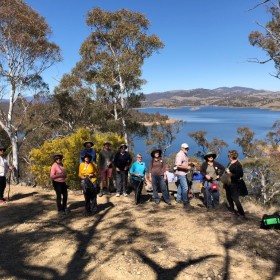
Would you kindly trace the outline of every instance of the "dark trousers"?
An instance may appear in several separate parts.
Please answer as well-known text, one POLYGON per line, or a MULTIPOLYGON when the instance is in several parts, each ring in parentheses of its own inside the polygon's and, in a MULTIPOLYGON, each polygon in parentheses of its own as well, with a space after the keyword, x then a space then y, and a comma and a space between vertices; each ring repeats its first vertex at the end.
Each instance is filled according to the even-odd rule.
POLYGON ((226 191, 226 195, 230 208, 230 210, 234 212, 234 204, 236 205, 238 213, 243 216, 245 215, 244 210, 239 199, 239 195, 238 188, 237 184, 233 184, 229 185, 226 185, 225 189, 226 191))
POLYGON ((121 193, 122 190, 124 194, 125 193, 127 192, 128 173, 128 171, 117 171, 116 174, 116 191, 117 193, 121 193))
POLYGON ((92 212, 97 210, 97 197, 95 188, 90 188, 92 189, 86 189, 83 191, 85 200, 85 208, 87 212, 92 212))
POLYGON ((143 188, 144 180, 138 181, 132 179, 132 184, 134 188, 135 194, 136 203, 139 203, 140 201, 140 196, 143 188))
POLYGON ((53 181, 53 186, 55 190, 56 194, 56 198, 57 210, 59 211, 63 211, 66 209, 67 205, 67 201, 68 195, 67 186, 65 182, 59 182, 53 181))
POLYGON ((161 191, 165 202, 170 202, 170 200, 169 193, 168 193, 166 185, 164 181, 164 176, 162 175, 156 175, 152 174, 152 181, 153 193, 153 197, 156 202, 161 200, 158 194, 158 189, 159 187, 161 191))
POLYGON ((0 200, 3 200, 4 196, 4 192, 6 187, 6 177, 4 176, 0 176, 0 200))

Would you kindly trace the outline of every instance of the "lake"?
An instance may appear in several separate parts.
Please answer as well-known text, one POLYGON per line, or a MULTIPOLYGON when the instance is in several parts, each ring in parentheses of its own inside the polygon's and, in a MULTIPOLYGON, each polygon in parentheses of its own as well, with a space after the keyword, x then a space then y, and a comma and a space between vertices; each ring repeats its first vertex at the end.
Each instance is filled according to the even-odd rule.
MULTIPOLYGON (((185 142, 189 144, 190 148, 188 155, 191 156, 198 150, 196 143, 187 134, 199 130, 203 130, 207 131, 206 137, 210 142, 215 137, 228 143, 229 147, 223 150, 221 154, 217 159, 220 163, 225 164, 228 162, 227 155, 228 150, 235 149, 240 152, 239 159, 243 158, 240 147, 233 143, 237 136, 237 128, 242 127, 247 127, 255 132, 255 137, 259 139, 264 139, 268 131, 270 131, 272 126, 276 120, 280 120, 280 112, 263 109, 249 108, 237 108, 215 107, 201 107, 195 111, 190 107, 183 107, 179 108, 142 108, 138 110, 147 113, 154 113, 159 112, 160 114, 167 115, 171 119, 182 120, 186 122, 183 126, 181 130, 177 135, 175 140, 170 148, 166 152, 167 156, 180 150, 181 143, 185 142)), ((142 139, 137 139, 134 141, 135 153, 142 153, 144 158, 143 159, 148 165, 150 160, 150 155, 146 153, 147 147, 143 144, 144 140, 142 139)))

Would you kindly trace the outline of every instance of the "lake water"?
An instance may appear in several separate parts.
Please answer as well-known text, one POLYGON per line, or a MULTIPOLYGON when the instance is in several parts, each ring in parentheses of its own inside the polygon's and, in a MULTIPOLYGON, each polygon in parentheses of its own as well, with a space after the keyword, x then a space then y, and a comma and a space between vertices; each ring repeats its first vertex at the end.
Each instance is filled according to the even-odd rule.
MULTIPOLYGON (((186 122, 181 130, 177 135, 175 140, 172 145, 166 152, 167 156, 180 150, 181 143, 185 142, 189 144, 190 148, 188 155, 191 156, 198 150, 196 143, 187 134, 199 130, 203 130, 207 131, 206 137, 210 142, 215 137, 228 143, 229 147, 223 150, 221 154, 217 160, 223 164, 228 164, 227 153, 229 149, 237 149, 240 153, 239 159, 242 159, 240 147, 233 143, 237 136, 237 128, 242 127, 247 127, 254 131, 256 139, 264 139, 267 132, 271 130, 272 126, 276 120, 280 120, 280 112, 262 109, 250 108, 236 108, 214 107, 202 107, 197 110, 192 110, 191 107, 173 108, 174 109, 162 108, 145 108, 139 109, 140 112, 153 113, 159 112, 160 114, 167 115, 171 119, 182 120, 186 122)), ((150 159, 150 155, 146 153, 147 147, 143 144, 144 140, 142 139, 137 139, 134 141, 135 149, 135 153, 143 153, 145 163, 149 163, 150 159)))

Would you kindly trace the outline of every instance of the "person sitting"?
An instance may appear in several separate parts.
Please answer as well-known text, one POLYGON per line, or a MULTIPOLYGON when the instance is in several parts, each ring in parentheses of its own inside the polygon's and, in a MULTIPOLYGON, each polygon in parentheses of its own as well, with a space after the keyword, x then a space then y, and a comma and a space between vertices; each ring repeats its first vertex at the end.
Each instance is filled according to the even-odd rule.
POLYGON ((81 181, 81 185, 83 192, 85 200, 85 209, 87 213, 92 213, 97 211, 97 178, 98 172, 96 164, 92 162, 91 161, 92 158, 90 154, 86 154, 82 157, 83 161, 79 166, 79 172, 78 176, 80 177, 81 181))

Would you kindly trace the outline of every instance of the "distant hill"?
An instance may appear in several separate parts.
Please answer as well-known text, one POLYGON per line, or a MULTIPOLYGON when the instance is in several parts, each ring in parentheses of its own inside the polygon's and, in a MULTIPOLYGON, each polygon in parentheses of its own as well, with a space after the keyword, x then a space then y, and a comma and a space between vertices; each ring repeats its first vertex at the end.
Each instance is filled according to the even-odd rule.
POLYGON ((239 87, 221 87, 212 90, 200 88, 189 90, 177 90, 162 92, 156 92, 145 95, 146 100, 142 102, 142 107, 172 107, 189 106, 193 107, 206 106, 241 107, 246 107, 265 108, 269 109, 280 110, 280 92, 276 92, 264 90, 256 90, 251 88, 239 87))

